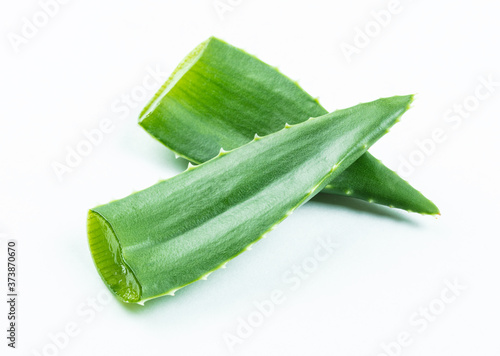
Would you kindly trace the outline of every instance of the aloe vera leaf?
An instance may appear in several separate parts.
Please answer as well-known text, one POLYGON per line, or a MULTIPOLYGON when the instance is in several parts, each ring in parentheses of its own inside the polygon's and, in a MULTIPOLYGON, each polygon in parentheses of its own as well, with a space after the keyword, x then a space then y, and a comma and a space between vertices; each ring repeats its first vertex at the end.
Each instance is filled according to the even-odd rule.
POLYGON ((400 96, 379 100, 338 111, 291 126, 287 125, 281 131, 253 141, 230 152, 222 152, 215 158, 146 189, 119 200, 91 209, 88 216, 88 235, 90 248, 96 266, 105 283, 124 302, 141 302, 173 292, 208 275, 245 250, 323 188, 333 177, 337 176, 358 158, 399 119, 409 106, 413 96, 400 96))
MULTIPOLYGON (((245 144, 252 140, 255 134, 263 136, 279 131, 286 123, 294 124, 328 113, 323 107, 295 83, 275 69, 243 51, 213 37, 200 45, 188 55, 141 113, 139 123, 150 134, 176 153, 194 163, 202 163, 216 156, 221 149, 230 150, 245 144)), ((333 181, 324 189, 324 193, 344 195, 423 214, 439 214, 438 208, 409 184, 367 152, 343 173, 341 181, 333 181)))

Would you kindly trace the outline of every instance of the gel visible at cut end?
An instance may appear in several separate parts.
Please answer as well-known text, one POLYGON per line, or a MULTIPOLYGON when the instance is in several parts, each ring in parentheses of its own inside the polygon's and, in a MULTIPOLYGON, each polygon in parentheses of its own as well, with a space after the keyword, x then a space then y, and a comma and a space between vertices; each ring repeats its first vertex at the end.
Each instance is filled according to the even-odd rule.
POLYGON ((168 79, 159 90, 142 111, 139 117, 139 125, 145 125, 145 121, 148 117, 159 105, 164 97, 191 68, 200 58, 211 41, 220 41, 213 37, 211 37, 200 44, 184 58, 180 64, 176 68, 168 79))
POLYGON ((88 240, 91 253, 96 267, 101 277, 110 290, 124 302, 131 303, 138 303, 141 299, 141 287, 133 272, 123 259, 121 246, 110 224, 101 215, 91 209, 88 214, 87 225, 88 240))

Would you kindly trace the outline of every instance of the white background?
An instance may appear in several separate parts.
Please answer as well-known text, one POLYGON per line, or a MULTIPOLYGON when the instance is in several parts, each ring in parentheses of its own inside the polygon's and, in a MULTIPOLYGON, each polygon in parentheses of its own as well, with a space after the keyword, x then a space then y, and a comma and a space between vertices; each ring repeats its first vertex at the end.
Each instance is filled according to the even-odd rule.
MULTIPOLYGON (((11 354, 36 355, 224 355, 232 353, 224 337, 240 335, 237 326, 257 312, 255 304, 269 299, 273 289, 284 292, 284 300, 233 348, 236 355, 390 355, 382 346, 392 345, 392 355, 499 355, 500 314, 498 204, 500 198, 498 156, 500 86, 493 87, 488 99, 473 99, 481 78, 500 82, 500 53, 498 46, 500 4, 494 1, 402 0, 398 11, 378 34, 372 11, 387 9, 390 1, 221 1, 232 9, 218 14, 214 0, 68 1, 33 36, 17 46, 12 44, 13 37, 20 36, 25 17, 31 21, 41 10, 40 3, 33 1, 3 1, 0 13, 1 55, 0 197, 1 275, 4 279, 5 239, 14 238, 19 240, 19 349, 11 354), (388 166, 403 173, 403 160, 417 162, 406 178, 439 206, 443 215, 437 219, 342 198, 322 197, 307 203, 257 245, 208 278, 178 292, 176 296, 156 299, 143 306, 127 306, 112 298, 95 270, 86 242, 86 213, 89 208, 122 197, 182 171, 187 166, 137 125, 138 113, 160 83, 125 114, 121 95, 130 95, 156 66, 167 76, 191 49, 213 34, 244 49, 287 74, 331 111, 386 96, 418 93, 418 98, 400 123, 370 150, 388 166), (68 148, 74 148, 85 139, 84 131, 95 129, 107 117, 115 127, 90 154, 59 180, 53 169, 54 162, 65 164, 68 148), (311 258, 320 238, 331 239, 338 245, 332 255, 293 290, 284 275, 311 258), (342 44, 353 45, 358 28, 365 32, 366 25, 371 29, 369 42, 348 60, 341 49, 342 44), (462 121, 446 121, 445 114, 465 101, 474 107, 462 121), (436 128, 444 131, 445 138, 419 155, 416 141, 429 140, 436 128), (466 288, 450 303, 440 301, 442 291, 455 281, 466 288), (418 313, 430 306, 444 306, 427 326, 418 313), (412 343, 394 346, 403 331, 412 343), (62 336, 67 325, 76 329, 77 336, 62 336), (121 114, 111 108, 120 104, 121 114)), ((6 327, 6 311, 0 312, 1 331, 6 327)), ((7 350, 2 331, 0 354, 7 350)))

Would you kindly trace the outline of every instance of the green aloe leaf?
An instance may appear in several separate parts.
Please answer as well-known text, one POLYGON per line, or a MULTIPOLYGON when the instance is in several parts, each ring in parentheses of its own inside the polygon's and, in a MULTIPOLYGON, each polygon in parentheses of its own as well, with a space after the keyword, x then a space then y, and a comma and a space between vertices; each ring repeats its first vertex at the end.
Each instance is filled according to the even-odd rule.
POLYGON ((123 301, 142 303, 149 299, 174 292, 190 283, 202 279, 248 248, 294 211, 298 207, 319 192, 332 178, 337 176, 357 159, 396 122, 409 106, 413 96, 401 96, 383 99, 338 111, 294 125, 287 125, 282 130, 251 142, 230 152, 220 152, 218 156, 201 165, 188 168, 185 172, 125 198, 91 209, 88 216, 88 235, 91 252, 100 275, 112 291, 123 301))
MULTIPOLYGON (((230 150, 245 144, 252 140, 255 134, 263 136, 279 131, 286 123, 294 124, 328 113, 322 106, 295 83, 275 69, 243 51, 215 38, 210 38, 186 57, 140 115, 140 125, 155 138, 179 155, 194 163, 202 163, 216 156, 221 149, 230 150)), ((323 192, 333 194, 350 196, 369 201, 423 214, 439 214, 438 208, 418 191, 370 154, 366 153, 346 171, 343 175, 326 186, 323 192)))

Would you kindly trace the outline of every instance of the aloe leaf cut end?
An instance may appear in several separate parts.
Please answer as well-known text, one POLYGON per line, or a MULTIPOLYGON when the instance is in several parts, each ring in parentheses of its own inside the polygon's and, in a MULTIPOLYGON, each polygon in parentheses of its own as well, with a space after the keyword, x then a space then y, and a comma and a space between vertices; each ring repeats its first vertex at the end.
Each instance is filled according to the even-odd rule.
POLYGON ((88 212, 87 225, 88 242, 95 265, 102 279, 111 291, 124 302, 135 303, 141 301, 141 287, 133 272, 124 260, 122 248, 118 238, 109 223, 99 214, 92 210, 88 212))

